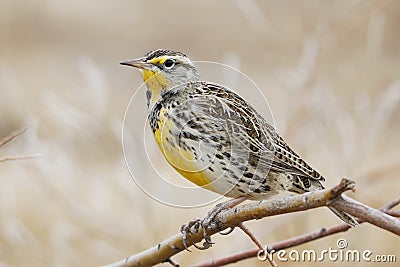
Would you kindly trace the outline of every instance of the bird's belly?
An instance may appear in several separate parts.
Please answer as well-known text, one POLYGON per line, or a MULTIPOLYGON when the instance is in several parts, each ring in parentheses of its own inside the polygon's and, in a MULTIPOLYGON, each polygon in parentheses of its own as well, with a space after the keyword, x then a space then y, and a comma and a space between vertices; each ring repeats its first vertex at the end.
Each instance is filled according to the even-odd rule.
POLYGON ((247 196, 255 198, 266 198, 274 194, 278 191, 272 176, 269 175, 269 170, 262 168, 250 171, 251 168, 246 168, 249 164, 245 158, 239 162, 237 158, 232 159, 227 157, 227 153, 224 153, 213 144, 199 140, 195 141, 191 139, 181 138, 177 137, 170 133, 170 128, 173 132, 173 126, 166 122, 164 130, 155 130, 155 138, 164 156, 170 165, 180 174, 188 180, 199 186, 219 194, 235 198, 241 196, 247 196), (261 181, 253 180, 261 177, 267 177, 261 181), (255 178, 249 177, 249 173, 253 173, 255 178), (268 180, 268 175, 272 178, 268 180))
POLYGON ((175 140, 174 136, 167 134, 162 134, 161 131, 155 131, 155 137, 159 147, 168 163, 180 174, 188 180, 199 186, 203 186, 207 189, 214 191, 212 183, 218 175, 211 171, 213 163, 209 160, 205 160, 196 149, 192 149, 193 146, 186 142, 184 143, 175 140))

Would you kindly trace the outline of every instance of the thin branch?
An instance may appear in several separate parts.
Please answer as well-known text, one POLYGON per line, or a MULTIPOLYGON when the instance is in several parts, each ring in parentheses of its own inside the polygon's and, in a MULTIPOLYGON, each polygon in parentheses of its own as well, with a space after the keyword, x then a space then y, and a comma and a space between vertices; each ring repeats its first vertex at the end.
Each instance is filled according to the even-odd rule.
POLYGON ((11 156, 0 158, 0 162, 10 161, 17 160, 21 160, 35 158, 40 157, 40 154, 34 154, 32 155, 25 155, 11 156))
MULTIPOLYGON (((269 245, 268 246, 268 252, 281 250, 289 248, 325 237, 331 235, 346 231, 352 227, 346 224, 341 224, 327 228, 323 228, 319 230, 285 240, 269 245)), ((201 263, 192 267, 213 267, 222 266, 258 256, 260 249, 254 248, 237 253, 207 262, 201 263)), ((381 208, 380 210, 388 214, 393 214, 399 217, 400 213, 391 209, 400 204, 400 197, 381 208)), ((363 223, 362 219, 357 221, 360 223, 363 223)))
MULTIPOLYGON (((8 143, 18 136, 24 133, 27 129, 27 127, 25 127, 17 131, 12 132, 7 136, 1 140, 0 141, 0 147, 1 147, 8 143)), ((19 160, 35 158, 40 156, 40 154, 35 154, 31 155, 26 155, 8 156, 0 158, 0 164, 1 162, 10 161, 19 160)))
MULTIPOLYGON (((343 179, 340 184, 332 188, 289 197, 284 199, 279 199, 248 203, 228 210, 225 210, 216 215, 214 222, 209 229, 208 235, 212 235, 225 229, 236 226, 245 221, 291 212, 304 210, 323 206, 335 199, 339 196, 342 191, 353 189, 353 182, 343 179)), ((183 242, 182 234, 179 233, 149 249, 107 266, 112 267, 123 266, 127 267, 134 266, 151 266, 165 261, 174 255, 185 249, 183 242)), ((189 245, 200 242, 203 238, 203 230, 201 227, 197 233, 189 235, 187 240, 189 245)))
POLYGON ((378 227, 389 231, 395 234, 400 236, 400 221, 396 218, 389 215, 381 211, 368 206, 355 200, 343 195, 341 199, 331 204, 331 206, 337 209, 345 212, 358 218, 363 221, 370 223, 378 227))
POLYGON ((276 263, 270 255, 268 251, 264 248, 264 246, 260 240, 251 232, 251 230, 242 223, 240 223, 238 227, 250 237, 254 243, 256 243, 259 249, 259 253, 261 251, 264 255, 266 259, 272 267, 278 267, 277 263, 276 263))
POLYGON ((175 267, 179 267, 179 264, 175 263, 172 259, 168 258, 165 262, 165 263, 169 263, 171 266, 175 267))
POLYGON ((6 144, 11 141, 16 137, 20 135, 26 131, 27 129, 27 127, 24 127, 23 129, 16 131, 12 132, 7 136, 1 140, 0 141, 0 147, 6 144))
POLYGON ((398 210, 394 211, 390 210, 386 210, 388 211, 384 211, 385 213, 393 217, 400 217, 400 211, 398 210))
POLYGON ((388 211, 392 209, 398 205, 400 204, 400 197, 399 197, 383 207, 383 208, 380 209, 385 212, 386 211, 388 211))
MULTIPOLYGON (((390 216, 347 197, 340 197, 343 192, 354 189, 354 182, 343 178, 339 184, 331 188, 307 193, 280 199, 267 200, 247 203, 228 210, 224 210, 217 214, 212 224, 209 228, 208 234, 212 235, 228 228, 234 227, 245 221, 281 214, 306 210, 323 206, 331 206, 344 211, 356 217, 358 217, 379 227, 400 235, 400 221, 390 216), (382 223, 378 220, 383 216, 382 223), (365 212, 371 212, 366 216, 365 212)), ((153 247, 120 261, 107 265, 107 267, 117 267, 152 266, 159 263, 167 261, 172 256, 177 254, 185 249, 183 242, 183 235, 180 233, 173 236, 153 247)), ((187 237, 187 244, 199 243, 204 237, 202 228, 187 237)))

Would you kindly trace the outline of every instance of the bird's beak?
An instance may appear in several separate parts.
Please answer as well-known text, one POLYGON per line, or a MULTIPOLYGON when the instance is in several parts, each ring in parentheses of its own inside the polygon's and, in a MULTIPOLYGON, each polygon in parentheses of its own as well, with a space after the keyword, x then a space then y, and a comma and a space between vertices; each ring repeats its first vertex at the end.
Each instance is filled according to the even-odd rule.
POLYGON ((129 60, 122 62, 119 64, 129 66, 141 69, 151 70, 153 66, 152 64, 146 62, 146 57, 142 57, 137 59, 129 60))

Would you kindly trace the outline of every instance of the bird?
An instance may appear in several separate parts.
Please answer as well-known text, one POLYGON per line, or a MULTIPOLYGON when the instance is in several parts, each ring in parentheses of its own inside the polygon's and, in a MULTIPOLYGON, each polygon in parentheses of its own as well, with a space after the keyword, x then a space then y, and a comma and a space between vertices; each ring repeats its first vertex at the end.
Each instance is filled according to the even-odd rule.
MULTIPOLYGON (((140 70, 147 89, 146 93, 149 124, 157 144, 168 163, 181 175, 196 185, 232 199, 227 205, 218 205, 229 208, 245 200, 263 200, 282 192, 295 193, 299 194, 324 189, 325 178, 304 160, 287 144, 274 127, 263 118, 251 104, 231 89, 219 84, 202 80, 196 66, 184 53, 166 49, 156 49, 148 52, 142 57, 122 62, 120 64, 136 68, 140 70)), ((340 219, 353 227, 358 222, 345 212, 329 207, 340 219)), ((219 210, 209 213, 208 224, 219 210)), ((191 225, 182 228, 187 233, 191 225)))

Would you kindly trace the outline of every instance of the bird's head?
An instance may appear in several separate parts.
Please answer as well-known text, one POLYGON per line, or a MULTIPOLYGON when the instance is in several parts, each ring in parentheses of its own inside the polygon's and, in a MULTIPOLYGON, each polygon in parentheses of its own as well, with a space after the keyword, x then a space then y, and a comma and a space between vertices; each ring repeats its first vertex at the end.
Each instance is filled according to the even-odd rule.
POLYGON ((188 57, 184 53, 169 50, 157 49, 149 52, 143 57, 122 62, 120 64, 134 67, 140 69, 142 73, 144 82, 146 82, 147 87, 154 97, 158 96, 165 90, 169 90, 175 88, 180 85, 193 81, 199 80, 199 75, 197 69, 188 57))

